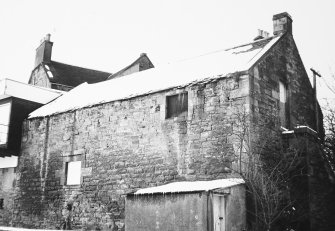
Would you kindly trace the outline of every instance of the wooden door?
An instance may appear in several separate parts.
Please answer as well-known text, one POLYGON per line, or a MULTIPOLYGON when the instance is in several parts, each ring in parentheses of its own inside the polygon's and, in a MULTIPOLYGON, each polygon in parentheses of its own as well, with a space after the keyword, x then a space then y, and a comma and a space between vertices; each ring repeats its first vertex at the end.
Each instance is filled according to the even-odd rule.
POLYGON ((222 195, 214 195, 213 198, 213 208, 214 226, 214 231, 225 231, 226 217, 225 218, 226 213, 225 208, 225 197, 222 195))

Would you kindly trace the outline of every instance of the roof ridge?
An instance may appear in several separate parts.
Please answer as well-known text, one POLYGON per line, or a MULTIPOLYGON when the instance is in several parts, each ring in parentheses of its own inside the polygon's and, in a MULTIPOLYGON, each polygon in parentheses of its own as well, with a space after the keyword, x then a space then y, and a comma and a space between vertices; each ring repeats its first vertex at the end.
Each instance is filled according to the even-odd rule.
POLYGON ((270 40, 275 39, 273 38, 280 36, 278 35, 276 36, 270 36, 270 37, 257 40, 256 40, 252 42, 246 43, 241 45, 235 46, 224 50, 227 51, 232 50, 238 48, 250 45, 257 43, 267 41, 265 40, 270 40))
POLYGON ((209 51, 205 53, 199 55, 186 58, 182 59, 179 60, 171 63, 171 64, 176 63, 182 62, 194 59, 205 56, 221 52, 224 52, 239 48, 254 44, 264 42, 267 40, 271 40, 281 35, 275 35, 277 36, 272 36, 267 38, 261 39, 247 43, 240 45, 228 48, 222 48, 217 50, 209 51))

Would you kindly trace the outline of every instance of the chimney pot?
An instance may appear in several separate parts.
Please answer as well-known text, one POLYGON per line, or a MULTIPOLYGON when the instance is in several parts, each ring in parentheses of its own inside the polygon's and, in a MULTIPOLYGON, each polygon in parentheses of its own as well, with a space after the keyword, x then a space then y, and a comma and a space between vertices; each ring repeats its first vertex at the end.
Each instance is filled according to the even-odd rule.
POLYGON ((292 23, 293 21, 291 17, 287 12, 283 12, 275 15, 273 15, 273 34, 276 35, 287 32, 292 33, 292 23))
POLYGON ((258 34, 254 39, 254 41, 262 39, 267 38, 269 37, 269 33, 263 30, 259 29, 258 30, 258 34))
POLYGON ((45 38, 46 41, 50 41, 51 34, 48 33, 45 38))

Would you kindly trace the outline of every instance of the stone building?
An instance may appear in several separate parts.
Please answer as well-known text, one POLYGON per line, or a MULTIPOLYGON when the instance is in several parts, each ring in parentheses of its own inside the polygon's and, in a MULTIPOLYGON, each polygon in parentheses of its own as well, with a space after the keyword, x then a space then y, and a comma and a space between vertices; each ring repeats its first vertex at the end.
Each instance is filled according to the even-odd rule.
POLYGON ((62 63, 51 60, 53 42, 50 41, 50 33, 45 36, 40 45, 36 50, 35 65, 29 80, 29 84, 60 90, 67 91, 83 83, 95 83, 107 80, 107 79, 116 78, 136 72, 145 70, 154 67, 152 63, 146 54, 142 53, 138 59, 126 67, 114 74, 95 70, 62 63))
POLYGON ((8 79, 1 79, 0 82, 0 224, 9 225, 12 219, 14 190, 16 178, 16 174, 17 158, 20 152, 22 124, 23 120, 27 118, 28 114, 45 104, 58 97, 63 93, 52 89, 43 88, 22 83, 8 79))
MULTIPOLYGON (((75 228, 125 230, 125 199, 126 195, 142 188, 158 186, 172 182, 212 180, 238 177, 231 169, 241 161, 236 156, 238 143, 232 138, 238 118, 237 113, 241 110, 249 114, 253 121, 266 119, 272 131, 279 130, 281 126, 285 132, 282 136, 291 144, 300 133, 304 139, 308 134, 317 151, 318 145, 316 141, 323 136, 322 114, 313 94, 313 88, 310 83, 292 35, 292 19, 286 12, 273 16, 274 35, 270 37, 262 31, 252 42, 178 63, 94 84, 83 84, 57 99, 33 112, 23 124, 22 142, 18 168, 15 201, 13 213, 13 225, 22 227, 53 228, 68 226, 75 228)), ((306 164, 310 166, 304 180, 307 186, 306 199, 308 213, 302 222, 306 224, 306 230, 328 230, 324 226, 325 222, 320 222, 324 217, 311 217, 311 214, 321 214, 315 202, 321 202, 325 192, 318 190, 312 195, 311 185, 319 190, 324 178, 322 168, 317 169, 320 161, 319 151, 312 152, 306 148, 306 164), (313 202, 307 199, 318 195, 313 202), (309 165, 312 159, 315 166, 309 165)), ((252 134, 257 138, 258 134, 252 134)))

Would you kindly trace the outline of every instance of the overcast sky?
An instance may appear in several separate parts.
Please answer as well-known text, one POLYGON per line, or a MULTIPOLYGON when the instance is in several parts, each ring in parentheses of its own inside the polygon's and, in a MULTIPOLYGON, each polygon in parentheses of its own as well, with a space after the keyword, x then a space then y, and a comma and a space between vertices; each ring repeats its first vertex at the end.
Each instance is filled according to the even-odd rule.
POLYGON ((53 47, 52 60, 113 73, 126 66, 139 57, 140 53, 145 52, 156 66, 200 55, 209 52, 249 42, 257 35, 257 29, 262 29, 272 33, 272 15, 286 11, 291 15, 293 20, 293 34, 301 56, 310 76, 309 68, 313 67, 323 75, 324 80, 318 79, 320 90, 319 98, 334 97, 324 84, 325 79, 330 85, 330 74, 335 72, 335 25, 334 1, 330 0, 308 1, 295 1, 283 0, 279 1, 259 0, 247 1, 205 0, 201 1, 171 0, 162 1, 158 0, 109 1, 61 0, 54 1, 42 0, 0 0, 0 78, 9 78, 24 82, 28 80, 34 64, 35 51, 41 40, 47 33, 51 33, 51 39, 54 43, 53 47))

